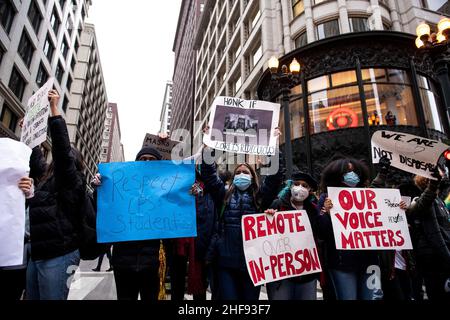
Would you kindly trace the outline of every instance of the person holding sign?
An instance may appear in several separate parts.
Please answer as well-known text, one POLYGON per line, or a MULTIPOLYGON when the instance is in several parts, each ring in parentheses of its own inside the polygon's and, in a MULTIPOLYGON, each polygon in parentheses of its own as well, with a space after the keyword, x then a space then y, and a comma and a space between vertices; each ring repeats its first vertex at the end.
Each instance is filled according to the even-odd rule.
POLYGON ((414 180, 416 185, 421 189, 422 193, 420 197, 415 199, 410 207, 407 211, 407 215, 413 229, 414 247, 417 259, 417 265, 424 279, 427 295, 430 300, 442 300, 450 301, 450 286, 446 292, 446 283, 450 283, 450 214, 442 200, 438 197, 439 187, 441 176, 436 170, 433 175, 436 180, 428 179, 421 176, 416 176, 414 180))
MULTIPOLYGON (((380 285, 372 285, 370 278, 372 275, 372 268, 379 271, 379 261, 377 252, 368 250, 365 251, 357 250, 348 251, 344 250, 337 250, 335 241, 330 212, 333 206, 332 202, 328 197, 327 193, 324 193, 320 196, 318 209, 320 214, 318 221, 320 236, 325 241, 326 251, 326 260, 330 270, 330 277, 334 287, 337 300, 375 300, 378 294, 381 290, 380 285)), ((363 162, 354 159, 346 158, 333 160, 322 172, 321 190, 325 192, 328 187, 339 187, 362 188, 367 187, 369 179, 369 170, 363 162)), ((382 171, 372 183, 370 187, 380 187, 384 186, 385 173, 382 171)), ((376 279, 377 284, 380 279, 376 279)))
POLYGON ((73 266, 78 267, 80 259, 79 246, 79 237, 81 218, 80 205, 86 193, 85 178, 83 172, 83 162, 79 153, 71 147, 66 124, 58 109, 59 95, 56 90, 51 90, 48 94, 50 104, 51 116, 48 121, 50 133, 52 140, 52 152, 53 162, 47 167, 39 147, 34 148, 30 161, 30 175, 37 183, 34 197, 28 201, 29 206, 31 257, 27 271, 26 298, 30 300, 66 300, 69 292, 70 283, 69 279, 71 275, 70 271, 73 266))
MULTIPOLYGON (((259 300, 260 286, 255 287, 248 273, 243 248, 243 244, 241 220, 243 215, 260 213, 267 209, 275 198, 282 182, 283 170, 279 170, 275 175, 267 176, 261 186, 258 177, 252 166, 246 163, 239 164, 234 171, 232 179, 232 184, 226 192, 224 182, 218 177, 215 164, 207 164, 203 162, 201 168, 201 175, 205 185, 205 191, 210 192, 220 213, 218 230, 213 236, 208 256, 216 258, 218 281, 218 298, 224 300, 259 300)), ((203 152, 212 150, 207 148, 203 152)))
MULTIPOLYGON (((278 197, 266 212, 268 214, 273 214, 277 211, 285 211, 304 210, 306 211, 314 233, 317 234, 317 208, 318 200, 314 194, 314 191, 317 190, 317 182, 311 175, 296 170, 292 175, 292 180, 288 180, 285 188, 279 193, 278 197)), ((317 300, 317 283, 320 273, 305 275, 273 282, 266 284, 267 288, 269 300, 317 300)))
MULTIPOLYGON (((160 240, 154 239, 155 240, 132 241, 118 242, 113 244, 112 259, 112 264, 116 286, 118 300, 138 300, 139 295, 141 300, 146 301, 157 301, 160 287, 160 276, 159 272, 160 266, 160 240)), ((162 156, 156 148, 150 146, 146 146, 141 149, 136 156, 136 161, 157 161, 162 160, 162 156)), ((101 176, 96 174, 96 181, 93 181, 96 186, 101 186, 101 176)))

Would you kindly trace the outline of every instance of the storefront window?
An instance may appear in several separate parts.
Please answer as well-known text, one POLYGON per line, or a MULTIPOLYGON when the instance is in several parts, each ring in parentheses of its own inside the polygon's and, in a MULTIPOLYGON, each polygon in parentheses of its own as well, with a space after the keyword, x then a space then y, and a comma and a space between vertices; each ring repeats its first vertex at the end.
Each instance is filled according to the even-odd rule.
POLYGON ((430 81, 426 78, 422 76, 418 75, 418 81, 420 89, 420 94, 423 106, 426 124, 427 128, 432 129, 439 131, 444 132, 441 119, 439 112, 437 98, 434 93, 430 81))
POLYGON ((409 77, 406 71, 394 69, 363 69, 363 79, 365 83, 364 87, 368 114, 369 118, 368 121, 370 126, 383 125, 408 125, 417 126, 418 124, 414 101, 409 77))
MULTIPOLYGON (((290 113, 291 135, 291 141, 305 136, 305 119, 303 109, 303 99, 298 98, 294 100, 291 100, 290 105, 290 113)), ((285 109, 281 108, 280 119, 280 130, 282 134, 280 138, 280 143, 283 144, 285 143, 285 136, 284 132, 285 128, 284 115, 284 110, 285 109)))

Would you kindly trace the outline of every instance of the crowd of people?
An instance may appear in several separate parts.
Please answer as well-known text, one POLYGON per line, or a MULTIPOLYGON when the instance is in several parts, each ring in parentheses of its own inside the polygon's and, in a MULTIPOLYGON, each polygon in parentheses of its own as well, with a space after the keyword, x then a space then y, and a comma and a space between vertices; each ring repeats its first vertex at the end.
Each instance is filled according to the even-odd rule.
MULTIPOLYGON (((113 243, 110 261, 119 300, 138 300, 154 301, 161 298, 160 289, 164 284, 162 267, 166 265, 171 284, 171 300, 182 301, 186 293, 193 295, 194 300, 206 300, 209 287, 212 300, 230 300, 253 301, 259 299, 261 286, 254 286, 245 263, 241 225, 242 215, 262 213, 273 215, 278 211, 305 210, 310 220, 322 267, 322 272, 271 282, 266 285, 269 300, 316 300, 318 284, 322 288, 324 300, 423 300, 425 296, 431 300, 450 300, 450 215, 444 201, 448 196, 450 184, 444 170, 434 172, 436 180, 416 176, 408 183, 392 186, 386 184, 390 171, 390 161, 384 157, 377 167, 378 174, 372 182, 367 162, 342 156, 335 156, 321 173, 319 182, 311 175, 296 168, 289 179, 285 178, 284 159, 280 153, 280 168, 275 174, 261 177, 252 165, 245 163, 237 165, 233 172, 221 172, 216 165, 196 160, 195 182, 190 190, 196 205, 197 237, 192 238, 136 241, 113 243), (414 250, 337 250, 330 215, 333 204, 327 194, 327 187, 376 188, 396 187, 403 195, 413 199, 411 204, 401 203, 401 209, 405 210, 414 250), (378 281, 370 281, 374 271, 378 281)), ((81 156, 70 144, 66 125, 57 108, 59 96, 55 90, 49 93, 51 115, 49 122, 49 130, 52 141, 52 164, 46 164, 39 147, 34 148, 30 161, 30 175, 19 182, 18 186, 26 196, 29 229, 26 233, 26 266, 0 269, 0 291, 3 299, 64 300, 68 297, 71 273, 67 269, 80 263, 79 247, 81 206, 87 193, 81 156)), ((160 153, 152 147, 145 147, 136 154, 136 161, 158 161, 162 159, 160 153)), ((91 184, 95 188, 101 185, 101 176, 97 175, 91 184)), ((100 270, 101 261, 95 270, 100 270)))

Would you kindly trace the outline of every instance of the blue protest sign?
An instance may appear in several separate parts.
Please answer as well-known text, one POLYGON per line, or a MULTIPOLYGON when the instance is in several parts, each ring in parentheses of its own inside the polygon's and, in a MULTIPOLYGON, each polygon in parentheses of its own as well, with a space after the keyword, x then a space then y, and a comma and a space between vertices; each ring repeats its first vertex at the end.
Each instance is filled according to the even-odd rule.
POLYGON ((98 243, 105 243, 127 241, 187 237, 196 237, 196 223, 195 198, 189 192, 191 187, 195 180, 195 164, 183 164, 177 165, 169 161, 141 161, 135 162, 99 164, 99 171, 102 177, 102 184, 98 189, 97 237, 98 243))

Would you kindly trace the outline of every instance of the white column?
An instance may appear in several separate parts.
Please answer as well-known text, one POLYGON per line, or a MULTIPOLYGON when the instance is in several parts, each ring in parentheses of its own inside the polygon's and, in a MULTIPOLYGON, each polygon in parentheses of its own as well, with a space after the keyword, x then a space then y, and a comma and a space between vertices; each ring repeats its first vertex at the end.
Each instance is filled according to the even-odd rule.
POLYGON ((285 53, 284 47, 283 44, 283 23, 281 5, 280 1, 276 1, 275 6, 276 26, 277 34, 280 36, 276 37, 276 42, 279 56, 280 55, 284 55, 285 53))
POLYGON ((389 5, 390 13, 392 24, 392 30, 401 32, 402 30, 401 26, 400 19, 397 7, 397 2, 394 0, 389 0, 389 5))
POLYGON ((383 30, 383 24, 381 15, 381 11, 378 0, 371 0, 372 15, 371 19, 373 19, 374 25, 375 30, 383 30))
POLYGON ((290 29, 289 22, 290 24, 290 13, 291 7, 290 5, 291 1, 289 0, 282 0, 281 2, 282 10, 283 26, 284 42, 284 46, 285 52, 289 52, 293 49, 292 46, 292 41, 290 35, 291 34, 290 29))
POLYGON ((307 39, 308 43, 311 43, 315 41, 315 27, 313 18, 312 7, 312 0, 304 0, 305 19, 306 25, 307 39))
POLYGON ((340 31, 341 34, 350 32, 350 27, 348 15, 346 0, 338 0, 338 4, 339 16, 341 30, 340 31))

